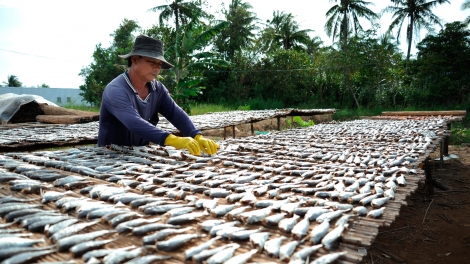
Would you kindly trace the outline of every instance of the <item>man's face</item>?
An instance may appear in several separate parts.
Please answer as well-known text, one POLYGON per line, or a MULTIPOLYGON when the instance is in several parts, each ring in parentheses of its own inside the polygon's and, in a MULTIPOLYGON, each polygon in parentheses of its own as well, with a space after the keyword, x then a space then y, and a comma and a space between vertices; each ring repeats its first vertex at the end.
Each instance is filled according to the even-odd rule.
POLYGON ((157 77, 161 70, 162 65, 162 61, 155 59, 147 57, 142 56, 135 56, 133 62, 132 66, 135 66, 135 69, 141 77, 147 80, 147 82, 151 81, 157 77))

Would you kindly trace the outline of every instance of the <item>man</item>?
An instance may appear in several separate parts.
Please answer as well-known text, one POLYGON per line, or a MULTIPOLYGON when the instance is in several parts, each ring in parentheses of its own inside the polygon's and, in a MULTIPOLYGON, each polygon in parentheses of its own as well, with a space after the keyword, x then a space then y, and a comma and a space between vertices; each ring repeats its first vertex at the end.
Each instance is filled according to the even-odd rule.
POLYGON ((211 155, 217 153, 218 146, 214 141, 204 138, 200 130, 196 128, 185 112, 174 102, 165 86, 155 79, 162 69, 168 69, 175 67, 165 60, 162 41, 141 35, 136 38, 132 51, 128 54, 118 56, 128 60, 129 69, 117 77, 107 85, 103 93, 100 114, 98 141, 98 146, 104 146, 112 144, 130 146, 142 146, 151 142, 161 145, 172 146, 178 149, 186 149, 193 155, 199 155, 201 150, 211 155), (158 112, 168 119, 185 137, 178 137, 156 127, 159 120, 158 112))

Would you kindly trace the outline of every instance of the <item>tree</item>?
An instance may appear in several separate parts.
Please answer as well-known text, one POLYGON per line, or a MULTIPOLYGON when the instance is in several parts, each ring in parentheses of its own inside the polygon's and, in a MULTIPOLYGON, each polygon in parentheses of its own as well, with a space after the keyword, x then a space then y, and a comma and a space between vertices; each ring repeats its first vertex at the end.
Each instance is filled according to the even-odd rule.
POLYGON ((234 54, 252 45, 255 38, 255 33, 252 31, 258 30, 256 23, 257 19, 256 15, 249 10, 253 8, 249 3, 238 0, 232 0, 228 10, 223 9, 222 11, 228 24, 216 38, 215 43, 217 50, 222 53, 231 60, 233 60, 234 54))
POLYGON ((470 69, 470 30, 466 29, 466 25, 457 21, 452 23, 446 24, 444 29, 440 31, 438 35, 430 35, 417 45, 418 50, 417 59, 412 65, 413 76, 411 85, 415 92, 415 96, 411 99, 415 102, 421 102, 427 106, 433 105, 440 106, 457 105, 469 104, 470 78, 468 74, 470 69))
POLYGON ((204 78, 201 71, 206 70, 223 65, 227 65, 226 61, 218 58, 219 54, 205 50, 215 36, 221 32, 228 24, 229 22, 223 21, 211 27, 199 22, 200 21, 196 19, 181 28, 181 35, 177 33, 175 43, 166 50, 165 56, 173 62, 175 67, 167 72, 165 77, 167 85, 174 100, 188 113, 190 113, 190 109, 189 105, 190 97, 194 97, 201 93, 201 90, 205 88, 203 84, 204 78))
MULTIPOLYGON (((463 4, 462 2, 461 9, 463 11, 467 9, 470 9, 470 0, 466 0, 463 4)), ((470 14, 464 21, 463 23, 467 25, 469 25, 470 23, 470 14)))
POLYGON ((408 46, 406 60, 407 64, 409 62, 412 42, 414 35, 419 36, 419 32, 422 27, 428 30, 432 30, 432 26, 438 24, 442 29, 441 19, 431 11, 432 8, 438 5, 446 3, 450 3, 449 0, 434 0, 430 1, 424 0, 392 0, 390 1, 396 5, 394 6, 389 6, 384 9, 382 13, 393 13, 392 22, 388 28, 388 32, 394 31, 392 30, 398 27, 397 36, 397 42, 399 43, 401 29, 404 22, 408 21, 406 32, 406 38, 408 46))
POLYGON ((148 11, 156 12, 159 11, 160 13, 159 18, 159 22, 162 26, 165 21, 173 17, 175 22, 175 28, 177 32, 181 25, 185 25, 192 19, 196 18, 196 13, 203 13, 205 14, 202 10, 200 6, 201 2, 178 0, 173 0, 170 4, 157 6, 149 9, 148 11))
POLYGON ((42 85, 37 85, 37 88, 50 88, 50 86, 46 84, 43 83, 42 85))
POLYGON ((109 36, 113 36, 113 40, 109 48, 104 48, 100 42, 96 47, 93 56, 94 61, 89 65, 81 69, 79 76, 83 76, 85 84, 79 87, 82 92, 80 94, 86 101, 94 105, 100 105, 103 91, 107 84, 124 71, 127 67, 118 56, 129 53, 132 49, 134 40, 133 32, 140 28, 136 21, 124 19, 120 26, 109 36))
POLYGON ((6 86, 7 87, 22 87, 22 82, 19 81, 17 76, 13 75, 8 75, 7 80, 7 82, 3 82, 6 86))
POLYGON ((285 50, 295 49, 296 50, 306 50, 308 46, 312 41, 307 33, 313 31, 309 29, 300 30, 298 24, 291 13, 286 14, 286 13, 278 11, 274 11, 272 19, 267 21, 268 25, 264 30, 262 34, 266 42, 265 47, 268 52, 277 50, 278 48, 282 48, 285 50))
POLYGON ((359 22, 359 18, 364 18, 372 23, 374 20, 380 18, 377 14, 368 8, 367 9, 367 5, 374 5, 370 2, 368 2, 361 0, 336 0, 333 2, 340 2, 332 7, 327 11, 326 15, 328 19, 325 25, 325 30, 328 36, 332 37, 333 41, 338 35, 343 46, 347 43, 349 35, 353 29, 357 36, 358 30, 362 30, 362 26, 359 22))

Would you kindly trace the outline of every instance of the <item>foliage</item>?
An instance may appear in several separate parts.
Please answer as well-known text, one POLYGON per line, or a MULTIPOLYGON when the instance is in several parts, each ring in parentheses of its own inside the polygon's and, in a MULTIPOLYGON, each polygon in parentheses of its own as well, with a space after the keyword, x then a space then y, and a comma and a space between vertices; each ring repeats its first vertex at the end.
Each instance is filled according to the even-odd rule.
POLYGON ((470 31, 462 22, 454 22, 449 24, 435 36, 431 35, 427 36, 422 42, 418 44, 418 56, 416 61, 412 65, 412 76, 410 88, 412 89, 412 94, 410 98, 415 104, 424 106, 439 105, 451 105, 458 108, 460 106, 470 107, 470 99, 469 95, 470 89, 470 63, 470 31))
POLYGON ((397 33, 397 41, 399 44, 400 35, 402 26, 405 21, 409 21, 406 30, 407 35, 406 36, 408 47, 406 59, 407 63, 410 59, 410 54, 413 36, 419 36, 420 29, 424 27, 426 30, 431 31, 433 25, 437 24, 442 28, 441 19, 433 13, 431 9, 439 4, 450 3, 449 0, 433 0, 429 1, 425 0, 392 0, 390 1, 396 5, 387 7, 382 11, 385 13, 393 13, 392 22, 388 29, 390 33, 393 29, 398 28, 397 33))
POLYGON ((282 48, 286 50, 294 49, 298 51, 302 50, 306 50, 309 45, 311 45, 312 41, 307 33, 313 31, 309 29, 300 30, 298 24, 291 13, 286 13, 278 11, 274 11, 272 19, 267 21, 269 25, 262 31, 264 42, 264 49, 268 52, 272 52, 282 48))
POLYGON ((79 87, 82 92, 80 94, 86 101, 98 107, 101 103, 102 94, 106 85, 120 74, 126 69, 126 65, 122 65, 122 60, 117 56, 129 53, 133 46, 134 36, 131 34, 140 28, 136 21, 124 19, 120 26, 111 35, 113 38, 113 42, 109 48, 104 48, 101 43, 96 46, 93 55, 94 61, 86 67, 82 68, 79 75, 83 77, 85 83, 79 87))
POLYGON ((37 88, 50 88, 50 86, 46 84, 43 83, 42 85, 37 85, 37 88))
POLYGON ((328 19, 325 25, 325 30, 328 36, 332 37, 334 42, 335 37, 339 37, 341 43, 344 45, 348 42, 348 38, 351 31, 353 31, 356 35, 362 30, 362 26, 359 22, 359 18, 364 18, 372 23, 379 18, 377 14, 368 8, 367 9, 367 5, 373 4, 371 2, 367 2, 362 0, 337 0, 339 3, 330 8, 325 15, 329 18, 328 19))
MULTIPOLYGON (((461 9, 461 10, 465 10, 470 9, 470 0, 465 0, 463 4, 462 2, 461 9)), ((467 16, 463 22, 464 24, 469 25, 470 23, 470 15, 468 16, 467 16)))
POLYGON ((88 106, 82 105, 70 104, 66 104, 61 107, 63 107, 69 109, 80 110, 82 111, 97 112, 99 113, 100 111, 100 107, 96 106, 88 106))
POLYGON ((470 130, 469 128, 465 128, 461 123, 453 123, 452 127, 451 128, 451 135, 449 139, 449 144, 454 145, 460 145, 464 143, 470 143, 470 130))
POLYGON ((199 16, 203 13, 206 17, 207 15, 202 10, 200 1, 193 1, 175 0, 169 3, 171 4, 157 6, 149 9, 148 11, 156 12, 160 11, 159 17, 159 21, 160 25, 165 25, 164 22, 169 20, 169 18, 174 17, 175 25, 175 30, 178 31, 180 27, 185 25, 189 23, 189 21, 193 20, 199 16))
POLYGON ((191 104, 191 114, 194 115, 200 115, 208 113, 220 112, 224 112, 236 110, 235 108, 224 105, 216 104, 192 103, 194 104, 191 104))
POLYGON ((3 84, 7 87, 22 87, 22 82, 20 82, 17 76, 13 75, 8 75, 7 80, 7 82, 3 82, 3 84))
POLYGON ((309 127, 314 125, 314 121, 312 120, 307 121, 309 122, 304 121, 300 116, 293 116, 292 121, 290 119, 286 119, 287 127, 291 128, 294 127, 294 128, 301 127, 309 127))
POLYGON ((181 31, 176 33, 176 42, 168 48, 166 52, 168 58, 173 58, 175 67, 164 74, 164 79, 167 85, 171 87, 170 92, 176 103, 184 109, 187 113, 191 113, 190 104, 190 98, 202 93, 202 90, 205 89, 204 82, 205 78, 200 72, 204 70, 208 70, 215 67, 228 66, 227 62, 219 58, 217 53, 203 50, 210 44, 212 39, 224 29, 229 24, 223 21, 213 26, 208 26, 195 19, 186 25, 181 27, 181 31))
POLYGON ((256 24, 257 19, 255 14, 251 12, 252 6, 247 2, 243 2, 240 0, 232 0, 228 10, 223 9, 222 12, 226 20, 229 24, 216 36, 215 43, 216 50, 222 54, 224 58, 230 61, 234 60, 235 53, 239 52, 253 45, 255 37, 254 31, 259 29, 256 24))

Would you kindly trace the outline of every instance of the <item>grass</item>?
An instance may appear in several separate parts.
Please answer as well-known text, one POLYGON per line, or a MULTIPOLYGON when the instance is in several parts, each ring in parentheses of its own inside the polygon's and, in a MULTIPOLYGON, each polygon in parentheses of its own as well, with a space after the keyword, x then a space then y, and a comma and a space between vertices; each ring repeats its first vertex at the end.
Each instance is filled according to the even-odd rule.
POLYGON ((94 112, 98 112, 100 111, 100 107, 96 106, 92 107, 93 106, 76 105, 72 104, 68 104, 61 107, 63 107, 69 109, 85 111, 94 112))
POLYGON ((236 110, 230 107, 222 105, 212 104, 191 104, 191 115, 200 115, 208 113, 219 112, 224 112, 236 110))

